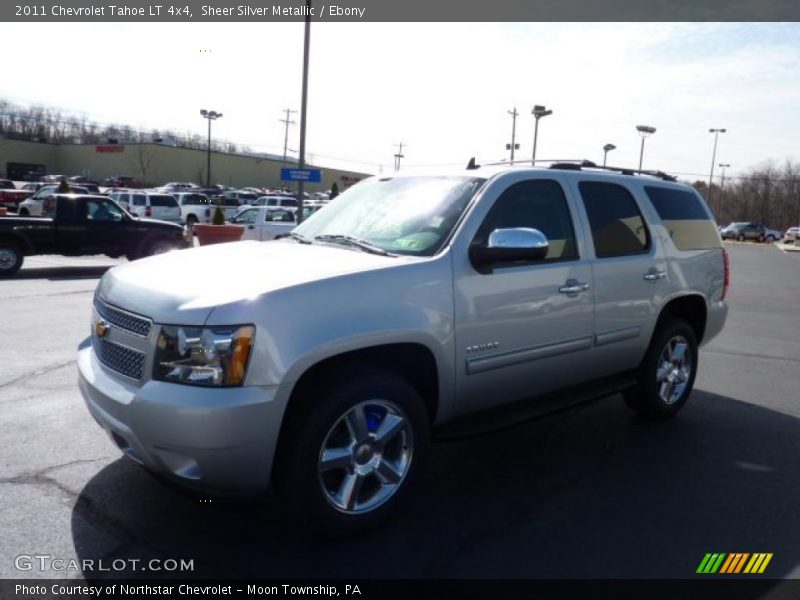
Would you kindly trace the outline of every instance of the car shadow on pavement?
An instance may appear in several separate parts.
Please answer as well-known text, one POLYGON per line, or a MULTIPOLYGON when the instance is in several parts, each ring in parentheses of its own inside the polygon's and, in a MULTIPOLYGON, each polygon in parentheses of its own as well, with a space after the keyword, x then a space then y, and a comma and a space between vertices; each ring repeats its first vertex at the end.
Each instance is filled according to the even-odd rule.
POLYGON ((108 265, 106 266, 54 267, 36 268, 23 268, 14 275, 14 279, 34 279, 65 280, 99 279, 104 273, 115 265, 108 265))
POLYGON ((110 574, 85 571, 83 576, 178 577, 460 578, 692 578, 705 552, 774 552, 766 577, 785 578, 800 562, 800 510, 800 421, 793 416, 697 390, 679 417, 663 423, 647 423, 628 412, 619 395, 563 413, 476 438, 434 445, 429 465, 404 509, 385 525, 360 536, 340 540, 310 539, 288 523, 273 497, 248 503, 198 497, 160 482, 127 459, 111 462, 86 484, 72 512, 73 544, 81 559, 193 559, 194 571, 181 573, 137 572, 139 568, 110 574))

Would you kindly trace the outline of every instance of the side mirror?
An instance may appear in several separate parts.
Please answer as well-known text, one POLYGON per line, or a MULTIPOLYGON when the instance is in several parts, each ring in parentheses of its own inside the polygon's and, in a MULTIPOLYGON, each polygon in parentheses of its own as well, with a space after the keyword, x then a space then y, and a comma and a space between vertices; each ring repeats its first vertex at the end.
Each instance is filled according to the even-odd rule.
POLYGON ((484 244, 477 244, 470 247, 469 256, 474 267, 481 273, 489 273, 495 264, 533 261, 545 259, 549 250, 549 244, 547 238, 541 231, 531 228, 508 228, 494 230, 489 236, 488 241, 484 244))

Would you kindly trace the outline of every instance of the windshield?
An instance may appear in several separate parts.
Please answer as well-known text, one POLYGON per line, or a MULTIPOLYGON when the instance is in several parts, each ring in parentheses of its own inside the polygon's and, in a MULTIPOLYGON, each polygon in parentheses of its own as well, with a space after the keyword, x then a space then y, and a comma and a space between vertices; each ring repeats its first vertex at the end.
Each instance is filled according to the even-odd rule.
POLYGON ((433 256, 447 238, 471 199, 486 180, 472 177, 421 176, 373 179, 362 182, 349 189, 327 205, 325 210, 316 212, 294 231, 310 240, 322 236, 350 236, 392 253, 419 256, 433 256))

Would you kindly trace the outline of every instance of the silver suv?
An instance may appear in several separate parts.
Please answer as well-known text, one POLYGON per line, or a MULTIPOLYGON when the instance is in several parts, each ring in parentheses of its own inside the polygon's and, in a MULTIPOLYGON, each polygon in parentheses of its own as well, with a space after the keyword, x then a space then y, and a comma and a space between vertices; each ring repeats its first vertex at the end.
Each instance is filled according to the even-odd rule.
POLYGON ((698 368, 698 347, 719 333, 727 315, 728 262, 716 225, 703 199, 690 187, 659 176, 612 172, 583 165, 557 164, 550 168, 485 167, 436 174, 375 176, 352 187, 281 240, 263 243, 245 241, 171 253, 115 267, 103 276, 95 294, 91 336, 79 348, 80 387, 90 412, 124 454, 151 470, 204 493, 259 493, 274 485, 298 517, 328 531, 350 531, 374 524, 401 502, 428 453, 430 437, 461 434, 540 414, 589 398, 622 392, 629 406, 644 417, 662 419, 675 415, 689 398, 698 368))

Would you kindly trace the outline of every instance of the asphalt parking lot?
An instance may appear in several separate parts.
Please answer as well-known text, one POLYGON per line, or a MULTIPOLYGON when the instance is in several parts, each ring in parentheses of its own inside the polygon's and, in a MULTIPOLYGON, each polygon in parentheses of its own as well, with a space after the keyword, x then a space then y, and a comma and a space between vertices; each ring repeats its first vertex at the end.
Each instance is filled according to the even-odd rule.
MULTIPOLYGON (((692 576, 705 552, 774 552, 767 574, 774 578, 800 577, 800 510, 800 284, 800 253, 785 253, 773 246, 728 245, 732 261, 731 313, 724 332, 701 351, 701 366, 693 396, 677 420, 653 425, 633 417, 618 395, 559 415, 481 437, 435 445, 431 463, 404 513, 374 532, 344 541, 309 541, 288 526, 271 498, 250 502, 207 500, 162 484, 123 456, 88 415, 76 386, 76 346, 87 335, 92 293, 100 275, 117 260, 35 258, 12 280, 0 281, 0 315, 3 339, 0 348, 0 577, 83 577, 83 573, 15 569, 15 556, 40 554, 67 559, 194 559, 194 571, 179 576, 450 578, 683 578, 692 576)), ((148 577, 159 573, 131 571, 115 574, 148 577)))

